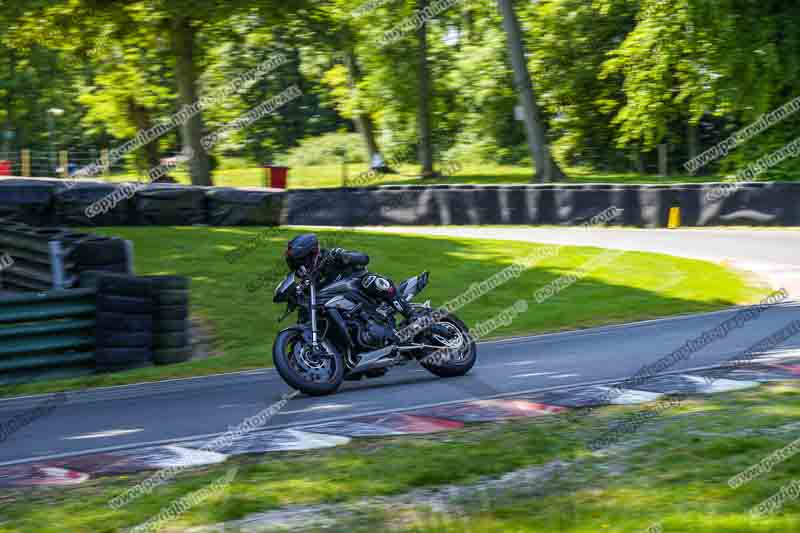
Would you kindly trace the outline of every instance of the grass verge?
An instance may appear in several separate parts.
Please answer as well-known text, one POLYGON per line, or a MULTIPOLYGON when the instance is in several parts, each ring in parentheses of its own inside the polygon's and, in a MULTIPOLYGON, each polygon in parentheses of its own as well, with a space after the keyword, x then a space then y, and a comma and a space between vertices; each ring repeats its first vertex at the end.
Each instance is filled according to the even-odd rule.
MULTIPOLYGON (((736 489, 730 488, 726 481, 796 439, 796 422, 800 412, 800 385, 790 382, 698 399, 687 399, 623 438, 621 451, 592 454, 584 445, 611 425, 644 406, 606 407, 581 418, 580 424, 563 415, 505 423, 470 425, 464 430, 422 437, 356 440, 348 446, 311 453, 288 453, 232 458, 226 464, 183 473, 172 482, 116 511, 105 506, 109 499, 150 475, 98 479, 68 490, 40 488, 3 493, 0 532, 107 532, 143 523, 178 498, 209 485, 234 465, 240 467, 233 483, 202 504, 189 509, 168 526, 167 531, 182 531, 189 526, 235 520, 255 512, 284 508, 289 505, 334 504, 402 494, 414 489, 456 484, 481 484, 479 480, 558 459, 570 464, 556 476, 531 486, 524 483, 495 495, 487 506, 464 505, 466 516, 442 516, 403 528, 418 531, 620 532, 634 533, 660 523, 663 530, 693 533, 722 533, 796 531, 800 524, 796 502, 791 502, 779 513, 767 518, 751 518, 748 511, 800 476, 800 463, 794 458, 774 466, 771 471, 736 489)), ((342 524, 338 531, 386 531, 386 521, 397 523, 395 509, 380 501, 369 500, 375 512, 355 523, 342 524)))
MULTIPOLYGON (((272 303, 272 289, 287 272, 283 257, 286 242, 299 231, 276 228, 209 228, 203 227, 137 228, 104 228, 95 232, 116 235, 134 241, 137 274, 180 274, 192 278, 192 311, 210 321, 218 339, 218 356, 188 363, 66 380, 50 381, 4 387, 0 397, 211 374, 271 366, 271 344, 276 332, 290 324, 290 318, 279 324, 276 320, 285 308, 272 303), (260 245, 236 261, 228 261, 225 254, 257 238, 260 245)), ((710 311, 734 305, 755 302, 768 291, 749 285, 741 275, 715 264, 655 254, 628 252, 610 262, 591 269, 582 277, 539 305, 532 300, 534 292, 560 277, 574 274, 605 251, 599 248, 563 247, 558 255, 549 257, 456 312, 470 327, 494 317, 520 299, 529 301, 528 311, 491 333, 495 337, 575 329, 692 312, 710 311)), ((439 306, 467 291, 471 284, 482 282, 522 258, 537 253, 548 246, 519 242, 371 233, 362 231, 318 230, 323 245, 363 250, 372 257, 369 269, 401 281, 424 270, 431 271, 430 285, 419 297, 439 306)))
MULTIPOLYGON (((289 172, 289 188, 308 188, 339 187, 343 185, 344 171, 351 185, 355 182, 357 186, 374 185, 405 184, 481 184, 489 185, 530 183, 532 175, 532 168, 528 166, 502 165, 490 163, 463 163, 458 171, 446 176, 423 180, 419 180, 419 165, 403 164, 396 168, 399 174, 379 176, 374 180, 361 177, 369 169, 366 164, 348 164, 345 172, 340 164, 332 164, 292 167, 289 172)), ((568 183, 695 183, 720 181, 724 179, 719 176, 688 176, 684 175, 658 176, 629 173, 615 173, 599 172, 586 169, 567 169, 568 183)), ((259 187, 264 186, 265 169, 256 167, 222 169, 215 171, 213 178, 215 185, 238 187, 259 187)), ((179 169, 169 174, 182 183, 190 183, 190 179, 185 169, 179 169)), ((137 180, 141 178, 133 174, 118 174, 108 179, 112 181, 137 180)))

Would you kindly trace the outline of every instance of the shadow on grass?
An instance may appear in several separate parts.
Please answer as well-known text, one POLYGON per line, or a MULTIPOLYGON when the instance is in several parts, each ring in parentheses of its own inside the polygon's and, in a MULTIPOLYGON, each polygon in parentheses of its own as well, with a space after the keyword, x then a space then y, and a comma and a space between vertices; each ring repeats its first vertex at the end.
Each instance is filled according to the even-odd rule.
MULTIPOLYGON (((258 227, 229 229, 198 227, 160 228, 103 228, 95 231, 132 240, 136 250, 136 273, 149 275, 178 274, 192 278, 191 311, 211 321, 218 336, 220 356, 181 364, 57 382, 51 385, 29 384, 6 394, 57 389, 57 383, 70 388, 116 384, 260 368, 271 365, 271 344, 277 332, 291 323, 293 316, 279 325, 275 319, 284 312, 284 306, 272 303, 272 289, 288 272, 283 257, 285 243, 300 231, 258 227), (269 236, 251 251, 234 262, 226 260, 226 253, 261 236, 269 236)), ((528 311, 516 317, 513 322, 490 333, 492 337, 575 329, 689 312, 709 311, 757 299, 756 291, 748 289, 740 278, 718 266, 707 263, 652 254, 627 253, 615 263, 598 269, 539 305, 532 302, 535 291, 574 270, 601 253, 603 249, 564 247, 558 255, 543 261, 456 312, 470 327, 496 316, 522 298, 530 303, 528 311), (687 280, 668 290, 655 291, 668 275, 684 276, 687 280)), ((417 299, 439 306, 469 290, 470 285, 488 279, 512 263, 546 246, 529 243, 379 234, 358 231, 319 230, 322 246, 338 246, 367 252, 372 259, 368 269, 391 277, 398 283, 425 270, 431 271, 430 285, 417 299)))

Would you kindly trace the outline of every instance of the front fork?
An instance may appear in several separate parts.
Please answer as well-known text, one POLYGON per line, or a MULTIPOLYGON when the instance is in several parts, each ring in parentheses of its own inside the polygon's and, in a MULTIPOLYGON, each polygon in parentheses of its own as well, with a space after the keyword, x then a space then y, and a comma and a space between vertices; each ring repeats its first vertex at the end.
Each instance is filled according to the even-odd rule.
POLYGON ((312 346, 315 351, 319 349, 317 325, 317 304, 315 284, 310 280, 310 311, 312 335, 312 346))

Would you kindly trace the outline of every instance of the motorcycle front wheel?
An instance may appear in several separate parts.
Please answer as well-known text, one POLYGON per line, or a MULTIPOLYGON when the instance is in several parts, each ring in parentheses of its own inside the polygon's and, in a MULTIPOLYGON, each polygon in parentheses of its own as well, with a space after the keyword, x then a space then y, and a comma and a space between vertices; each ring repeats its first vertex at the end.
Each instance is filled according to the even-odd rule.
POLYGON ((436 376, 445 378, 463 376, 471 370, 477 360, 477 352, 474 340, 470 337, 468 327, 459 319, 453 315, 447 313, 437 323, 436 331, 429 331, 424 335, 426 342, 439 347, 426 349, 423 356, 419 360, 420 364, 427 370, 436 376))
POLYGON ((345 365, 343 358, 332 346, 328 341, 321 341, 320 346, 325 349, 316 354, 312 346, 304 339, 301 330, 284 330, 278 334, 273 346, 273 361, 278 372, 289 386, 305 394, 313 396, 321 396, 335 393, 344 381, 345 365))

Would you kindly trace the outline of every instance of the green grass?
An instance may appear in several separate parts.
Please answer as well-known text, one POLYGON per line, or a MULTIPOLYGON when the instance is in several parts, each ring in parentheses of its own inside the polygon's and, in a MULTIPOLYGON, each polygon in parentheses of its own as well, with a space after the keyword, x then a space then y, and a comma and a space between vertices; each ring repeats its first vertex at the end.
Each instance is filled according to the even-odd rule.
MULTIPOLYGON (((346 172, 352 186, 353 181, 360 185, 419 184, 522 184, 531 182, 532 168, 527 166, 502 165, 490 163, 464 163, 459 171, 449 176, 422 180, 418 179, 419 166, 410 164, 401 165, 396 169, 400 174, 381 176, 377 179, 365 181, 356 177, 368 170, 366 163, 347 164, 346 172)), ((677 175, 665 177, 632 173, 610 173, 598 172, 580 168, 567 169, 570 183, 694 183, 723 180, 720 176, 695 176, 677 175)), ((341 187, 343 183, 343 170, 340 164, 319 165, 292 167, 289 171, 289 188, 341 187)), ((214 174, 214 184, 220 186, 259 187, 264 185, 265 170, 257 167, 219 168, 214 174)), ((180 182, 189 183, 189 175, 183 168, 170 174, 180 182)), ((119 174, 110 179, 113 181, 139 179, 135 174, 119 174)))
MULTIPOLYGON (((93 230, 100 234, 117 235, 134 242, 137 274, 148 275, 177 274, 192 278, 192 312, 210 321, 218 338, 219 356, 187 363, 65 380, 41 382, 4 387, 1 396, 98 386, 126 384, 141 381, 212 374, 271 366, 271 346, 275 333, 292 322, 276 323, 286 307, 272 303, 272 289, 286 274, 283 252, 287 241, 300 231, 277 228, 216 228, 198 227, 144 228, 126 227, 93 230), (225 253, 263 234, 265 243, 238 261, 229 264, 225 253), (254 293, 250 284, 260 287, 254 293)), ((530 302, 529 310, 491 334, 496 337, 574 329, 693 312, 709 311, 759 300, 766 290, 750 286, 741 275, 716 264, 649 253, 628 252, 538 305, 533 302, 533 292, 561 276, 571 273, 604 250, 597 248, 563 247, 558 255, 546 259, 456 312, 471 326, 494 317, 522 297, 530 302)), ((371 256, 370 270, 387 275, 399 282, 424 270, 431 271, 430 284, 420 296, 420 300, 430 299, 433 305, 441 305, 466 291, 471 284, 486 280, 514 262, 541 249, 545 245, 507 241, 429 237, 351 231, 318 230, 323 246, 338 246, 365 251, 371 256)))
MULTIPOLYGON (((182 473, 169 483, 115 512, 105 505, 112 498, 152 474, 97 479, 70 489, 37 488, 4 492, 0 514, 0 532, 112 532, 144 522, 175 500, 220 478, 234 465, 240 467, 234 482, 215 498, 192 508, 170 525, 169 531, 183 531, 187 526, 234 520, 256 512, 279 509, 291 505, 351 502, 369 497, 399 495, 418 488, 474 483, 484 476, 498 478, 505 473, 559 459, 571 464, 556 477, 520 487, 513 493, 493 493, 489 506, 468 505, 466 518, 440 517, 438 522, 417 524, 416 531, 525 532, 639 532, 658 522, 666 532, 702 533, 791 532, 799 528, 798 502, 789 503, 781 514, 756 520, 748 516, 748 510, 800 476, 800 461, 795 457, 775 466, 771 472, 735 490, 727 486, 727 480, 798 437, 793 431, 775 432, 775 428, 796 422, 800 413, 800 387, 795 383, 783 383, 735 393, 683 401, 621 441, 634 447, 617 454, 591 455, 584 444, 622 417, 640 410, 642 406, 600 408, 577 424, 566 417, 558 416, 500 424, 469 425, 467 429, 429 436, 379 439, 358 439, 343 447, 325 450, 235 457, 224 464, 182 473)), ((338 531, 386 531, 380 512, 396 520, 395 508, 377 508, 365 523, 343 525, 338 531)))
POLYGON ((778 426, 795 423, 800 412, 800 388, 795 384, 782 384, 687 404, 669 414, 695 415, 662 419, 651 428, 643 445, 614 457, 594 457, 551 484, 539 497, 511 497, 462 520, 442 517, 445 527, 432 528, 423 523, 416 531, 505 531, 538 532, 558 531, 586 533, 600 531, 631 533, 642 532, 659 523, 665 532, 699 533, 792 532, 800 530, 799 504, 797 500, 788 502, 781 511, 768 517, 752 518, 748 511, 776 493, 789 482, 800 479, 800 462, 794 457, 776 466, 768 473, 736 489, 730 489, 727 480, 798 438, 795 431, 771 432, 778 426))

